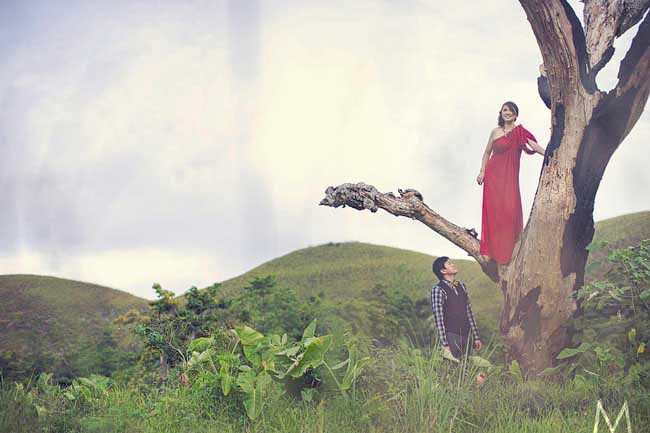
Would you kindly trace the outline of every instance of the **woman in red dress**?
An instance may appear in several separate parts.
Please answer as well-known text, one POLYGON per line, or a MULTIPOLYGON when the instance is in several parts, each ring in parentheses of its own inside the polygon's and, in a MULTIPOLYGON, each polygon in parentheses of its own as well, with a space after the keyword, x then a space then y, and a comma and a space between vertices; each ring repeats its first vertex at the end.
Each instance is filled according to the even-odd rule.
POLYGON ((544 155, 545 149, 538 144, 534 136, 521 125, 514 125, 520 111, 514 102, 507 102, 502 105, 498 120, 499 126, 491 132, 483 157, 481 170, 477 178, 478 185, 483 185, 482 227, 480 246, 481 254, 488 256, 500 264, 509 264, 514 246, 523 228, 522 208, 519 185, 520 158, 522 150, 529 154, 537 153, 544 155))

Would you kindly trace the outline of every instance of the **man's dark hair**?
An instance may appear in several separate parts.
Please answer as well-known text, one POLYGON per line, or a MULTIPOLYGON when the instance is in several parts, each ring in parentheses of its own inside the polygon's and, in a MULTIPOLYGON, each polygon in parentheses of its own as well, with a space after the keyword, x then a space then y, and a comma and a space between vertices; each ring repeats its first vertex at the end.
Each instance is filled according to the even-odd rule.
POLYGON ((441 256, 434 261, 432 265, 432 270, 435 275, 441 280, 445 277, 444 276, 441 271, 445 268, 445 264, 449 259, 449 257, 445 256, 441 256))

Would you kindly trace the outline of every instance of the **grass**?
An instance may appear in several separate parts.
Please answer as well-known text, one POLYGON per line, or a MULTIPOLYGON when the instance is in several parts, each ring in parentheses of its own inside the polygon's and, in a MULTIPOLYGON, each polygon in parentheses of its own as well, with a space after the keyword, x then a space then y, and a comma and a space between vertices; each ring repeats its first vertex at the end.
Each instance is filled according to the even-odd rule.
MULTIPOLYGON (((32 275, 1 275, 0 280, 0 369, 21 367, 22 374, 29 374, 30 369, 39 368, 52 371, 52 365, 57 364, 63 373, 67 370, 86 374, 99 362, 96 355, 98 342, 109 328, 110 320, 132 307, 145 309, 147 301, 117 290, 91 284, 57 278, 32 275)), ((224 294, 235 293, 256 276, 276 275, 279 284, 296 290, 300 298, 322 294, 326 301, 338 307, 332 310, 359 322, 361 330, 369 320, 364 305, 356 305, 353 301, 365 298, 364 293, 379 285, 407 294, 415 301, 428 303, 429 291, 435 279, 429 268, 435 257, 412 251, 361 243, 333 243, 302 249, 267 262, 236 278, 223 282, 224 294)), ((501 290, 485 276, 475 262, 467 260, 455 260, 461 271, 459 278, 468 285, 475 314, 485 335, 495 334, 502 303, 501 290)), ((650 238, 650 212, 640 212, 603 221, 596 223, 595 241, 607 240, 614 247, 632 245, 645 238, 650 238)), ((607 251, 595 251, 589 261, 601 260, 607 251)), ((130 341, 123 335, 118 337, 121 347, 128 347, 130 341)), ((602 270, 594 269, 592 275, 600 274, 602 270)))
POLYGON ((70 401, 63 399, 55 386, 34 386, 22 389, 6 385, 0 386, 0 431, 17 433, 41 431, 54 432, 117 432, 276 433, 431 433, 436 432, 481 433, 585 433, 593 431, 596 402, 601 398, 611 418, 617 415, 624 401, 629 401, 633 431, 640 432, 650 424, 650 397, 647 389, 630 388, 619 389, 615 383, 578 383, 552 384, 536 382, 520 383, 505 370, 493 370, 482 388, 473 383, 475 370, 452 366, 442 359, 436 351, 403 347, 395 349, 380 349, 372 354, 374 366, 365 374, 355 397, 344 397, 325 388, 314 402, 299 401, 285 396, 269 401, 262 415, 254 422, 246 418, 236 397, 228 399, 207 389, 186 388, 175 382, 163 387, 133 388, 114 386, 86 401, 70 401), (41 407, 39 417, 36 405, 41 407))

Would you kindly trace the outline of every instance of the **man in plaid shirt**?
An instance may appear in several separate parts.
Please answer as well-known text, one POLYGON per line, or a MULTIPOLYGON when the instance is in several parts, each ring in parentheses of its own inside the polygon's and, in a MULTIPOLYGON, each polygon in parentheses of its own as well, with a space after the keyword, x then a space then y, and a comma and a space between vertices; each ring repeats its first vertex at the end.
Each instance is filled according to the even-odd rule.
POLYGON ((471 337, 473 342, 473 346, 478 352, 482 348, 482 344, 465 285, 456 280, 457 267, 449 258, 444 256, 436 259, 433 263, 433 273, 439 278, 439 282, 432 288, 432 307, 440 344, 446 357, 456 361, 465 353, 470 351, 469 342, 471 337))

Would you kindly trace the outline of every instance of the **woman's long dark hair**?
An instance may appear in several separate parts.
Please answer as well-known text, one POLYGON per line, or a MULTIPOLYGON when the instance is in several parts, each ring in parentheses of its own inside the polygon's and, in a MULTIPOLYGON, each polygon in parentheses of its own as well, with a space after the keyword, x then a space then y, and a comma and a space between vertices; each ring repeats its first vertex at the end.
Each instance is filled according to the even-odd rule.
POLYGON ((518 107, 515 103, 511 101, 508 101, 503 104, 498 116, 498 124, 501 128, 505 125, 505 121, 502 116, 501 112, 504 106, 508 106, 509 109, 514 113, 517 118, 519 113, 518 107))

